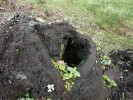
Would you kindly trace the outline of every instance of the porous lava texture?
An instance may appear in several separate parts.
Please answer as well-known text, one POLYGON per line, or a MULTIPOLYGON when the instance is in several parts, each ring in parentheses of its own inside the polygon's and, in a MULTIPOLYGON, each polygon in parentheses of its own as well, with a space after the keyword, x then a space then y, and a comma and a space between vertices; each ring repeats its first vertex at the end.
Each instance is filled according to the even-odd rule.
POLYGON ((116 78, 118 79, 116 80, 118 85, 115 91, 112 93, 111 100, 121 100, 123 98, 124 98, 123 100, 133 100, 133 50, 131 49, 126 49, 124 50, 112 50, 109 55, 110 55, 111 59, 112 59, 112 63, 116 66, 118 75, 117 76, 116 78))
POLYGON ((41 100, 42 97, 49 98, 53 100, 103 100, 104 97, 102 87, 102 72, 96 56, 96 48, 94 43, 91 38, 85 35, 82 35, 76 31, 76 29, 68 23, 66 22, 49 24, 45 25, 38 22, 34 19, 23 17, 17 15, 3 26, 0 29, 0 100, 14 100, 28 93, 33 97, 37 99, 41 100), (74 67, 76 66, 81 75, 81 77, 75 80, 75 84, 73 86, 71 90, 65 93, 66 89, 64 87, 64 83, 62 78, 58 70, 51 64, 51 59, 55 57, 64 60, 68 65, 74 67), (54 90, 49 93, 47 86, 54 84, 54 90), (62 58, 60 58, 61 47, 63 43, 64 47, 62 55, 62 58))

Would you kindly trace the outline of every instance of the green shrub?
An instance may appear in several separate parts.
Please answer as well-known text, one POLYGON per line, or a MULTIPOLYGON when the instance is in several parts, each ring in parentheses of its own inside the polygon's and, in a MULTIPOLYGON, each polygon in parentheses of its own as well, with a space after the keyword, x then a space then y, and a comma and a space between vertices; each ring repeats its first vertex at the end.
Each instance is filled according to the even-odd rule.
POLYGON ((113 80, 109 79, 110 78, 106 75, 103 75, 103 78, 104 82, 108 87, 109 88, 117 87, 117 85, 113 80))
POLYGON ((74 81, 76 78, 80 77, 80 73, 78 72, 76 68, 78 67, 71 68, 73 67, 68 66, 64 61, 60 61, 56 62, 52 60, 52 62, 56 69, 57 68, 58 69, 63 79, 65 84, 65 88, 68 90, 70 90, 74 83, 74 81))

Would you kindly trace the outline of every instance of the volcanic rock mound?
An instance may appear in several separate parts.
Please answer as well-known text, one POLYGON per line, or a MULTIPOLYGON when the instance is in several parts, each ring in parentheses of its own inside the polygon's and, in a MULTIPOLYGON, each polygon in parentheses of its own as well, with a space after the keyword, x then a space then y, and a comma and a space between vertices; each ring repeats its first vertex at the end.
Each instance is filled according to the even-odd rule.
POLYGON ((3 26, 0 30, 0 99, 5 100, 9 99, 13 100, 25 95, 28 91, 33 98, 39 98, 39 99, 43 97, 47 98, 51 98, 53 100, 89 100, 97 100, 98 97, 99 100, 103 100, 104 97, 102 93, 102 72, 99 63, 96 63, 97 58, 96 55, 96 48, 94 43, 91 38, 76 32, 76 29, 67 22, 59 23, 54 23, 49 25, 45 25, 38 22, 34 19, 31 19, 26 17, 16 16, 9 22, 3 26), (74 84, 71 90, 64 94, 66 90, 64 87, 64 83, 59 71, 55 68, 51 62, 51 59, 55 57, 64 60, 68 65, 74 67, 76 66, 81 75, 80 79, 76 79, 74 84), (47 85, 54 85, 54 90, 49 93, 47 85), (62 54, 62 58, 60 57, 61 53, 61 45, 64 45, 63 53, 62 54))

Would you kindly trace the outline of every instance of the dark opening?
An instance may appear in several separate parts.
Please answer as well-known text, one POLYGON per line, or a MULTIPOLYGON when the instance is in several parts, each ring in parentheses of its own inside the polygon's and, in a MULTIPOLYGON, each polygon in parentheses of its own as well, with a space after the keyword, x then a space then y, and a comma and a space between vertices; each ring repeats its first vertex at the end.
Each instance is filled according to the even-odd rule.
POLYGON ((79 64, 86 59, 87 59, 87 58, 89 54, 89 41, 86 39, 76 36, 77 37, 70 37, 66 39, 67 41, 64 51, 62 58, 68 65, 74 67, 78 67, 79 64))

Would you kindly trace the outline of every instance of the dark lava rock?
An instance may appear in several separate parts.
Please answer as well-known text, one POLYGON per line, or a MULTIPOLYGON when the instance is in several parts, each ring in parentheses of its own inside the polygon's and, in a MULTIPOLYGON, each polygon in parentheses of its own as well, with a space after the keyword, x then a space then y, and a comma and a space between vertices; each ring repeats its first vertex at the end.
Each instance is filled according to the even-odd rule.
MULTIPOLYGON (((102 83, 102 71, 98 61, 96 52, 96 48, 95 44, 91 38, 85 35, 82 35, 76 31, 74 27, 73 27, 67 23, 65 24, 62 23, 58 24, 52 24, 46 28, 47 27, 46 26, 36 26, 36 29, 43 32, 41 33, 44 34, 43 31, 44 33, 47 29, 52 30, 54 30, 55 34, 56 34, 60 37, 62 42, 64 45, 64 51, 62 57, 62 58, 68 65, 73 67, 77 67, 77 69, 80 73, 81 77, 78 79, 76 79, 72 88, 70 91, 68 91, 66 95, 68 96, 67 100, 97 100, 98 97, 100 99, 98 100, 103 100, 104 97, 102 83)), ((46 34, 51 34, 50 32, 46 34)))
POLYGON ((111 54, 109 54, 112 60, 112 63, 116 66, 119 73, 117 77, 117 82, 118 86, 115 92, 113 93, 112 98, 111 100, 121 100, 124 96, 124 100, 133 100, 133 50, 131 49, 128 49, 124 50, 114 50, 109 53, 111 54))
POLYGON ((118 50, 116 51, 114 50, 110 52, 110 56, 112 59, 113 64, 117 65, 122 68, 127 69, 133 69, 133 50, 129 49, 125 50, 118 50))
POLYGON ((83 35, 80 34, 76 32, 77 33, 73 32, 71 32, 76 34, 71 34, 68 36, 64 37, 67 41, 67 46, 66 44, 63 56, 63 59, 68 65, 73 66, 77 66, 78 71, 80 72, 81 76, 79 79, 75 80, 75 83, 70 91, 68 91, 68 95, 70 100, 97 100, 98 97, 98 100, 103 100, 104 97, 102 83, 102 72, 101 68, 99 64, 99 59, 97 59, 96 52, 96 47, 94 43, 90 37, 83 35))
POLYGON ((50 98, 53 100, 103 100, 104 96, 102 86, 102 71, 99 64, 99 61, 96 54, 96 47, 94 43, 90 37, 81 34, 77 32, 75 28, 66 22, 60 23, 54 23, 50 25, 44 25, 38 22, 34 19, 23 17, 17 16, 1 28, 0 33, 0 99, 5 100, 9 100, 7 99, 13 100, 18 98, 24 95, 28 92, 35 98, 39 98, 43 97, 50 98), (81 75, 81 77, 75 80, 75 84, 73 85, 72 89, 65 94, 64 93, 65 90, 63 81, 58 70, 53 66, 50 59, 55 57, 64 60, 67 64, 73 67, 76 66, 81 75), (53 84, 54 84, 55 91, 49 92, 47 86, 53 84), (60 58, 61 46, 64 43, 64 48, 62 58, 60 58))
MULTIPOLYGON (((44 41, 33 27, 29 25, 29 19, 23 18, 18 16, 10 22, 10 23, 3 27, 3 30, 0 30, 0 86, 0 95, 1 95, 0 99, 7 100, 7 99, 14 100, 28 92, 30 92, 34 98, 41 98, 42 96, 52 98, 56 98, 58 99, 63 95, 64 91, 64 86, 63 81, 57 69, 55 69, 51 63, 51 59, 49 55, 49 51, 42 41, 44 41), (47 85, 51 85, 49 84, 54 84, 55 91, 54 91, 50 93, 47 91, 47 85)), ((47 42, 51 41, 52 40, 48 39, 47 42)))

